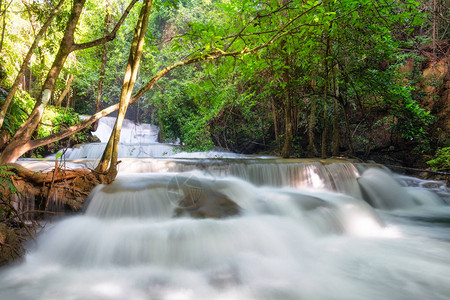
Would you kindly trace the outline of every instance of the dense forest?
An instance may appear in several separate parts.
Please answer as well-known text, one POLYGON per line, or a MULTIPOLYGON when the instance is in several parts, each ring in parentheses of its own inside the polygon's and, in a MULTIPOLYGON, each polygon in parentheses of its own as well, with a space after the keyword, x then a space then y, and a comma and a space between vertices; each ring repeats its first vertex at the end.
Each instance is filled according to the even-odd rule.
POLYGON ((1 0, 1 65, 2 107, 0 115, 2 163, 12 162, 22 155, 39 157, 51 150, 84 141, 88 136, 83 132, 67 137, 92 124, 95 119, 81 124, 78 114, 91 115, 106 108, 104 115, 118 108, 124 75, 130 66, 130 52, 144 3, 150 6, 143 44, 141 61, 134 66, 136 76, 129 92, 127 119, 156 124, 161 128, 161 141, 180 140, 185 149, 193 151, 218 147, 241 153, 269 153, 287 157, 336 156, 343 155, 368 159, 377 154, 386 153, 407 164, 428 161, 437 169, 448 169, 449 96, 448 91, 449 12, 447 1, 367 1, 353 0, 331 1, 154 1, 91 0, 29 1, 1 0))

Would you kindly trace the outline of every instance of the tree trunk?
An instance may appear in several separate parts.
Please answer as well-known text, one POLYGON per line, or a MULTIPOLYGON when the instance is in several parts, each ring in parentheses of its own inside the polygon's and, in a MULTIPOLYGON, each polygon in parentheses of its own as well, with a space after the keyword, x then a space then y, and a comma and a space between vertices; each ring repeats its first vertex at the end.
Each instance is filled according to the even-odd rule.
POLYGON ((328 93, 329 75, 328 62, 328 58, 330 54, 330 41, 329 32, 327 31, 325 32, 326 38, 326 45, 324 61, 325 72, 324 93, 324 99, 323 122, 322 142, 321 149, 321 156, 324 160, 327 156, 326 150, 327 142, 327 118, 328 120, 327 111, 327 103, 328 93))
MULTIPOLYGON (((285 135, 284 144, 280 155, 284 158, 288 158, 290 155, 292 144, 293 137, 292 130, 292 105, 290 95, 290 73, 289 75, 290 60, 288 54, 288 50, 286 38, 281 41, 282 56, 283 54, 286 68, 283 73, 283 79, 286 84, 285 91, 284 108, 285 116, 284 114, 285 124, 285 135)), ((281 6, 287 4, 287 0, 278 0, 278 4, 281 6)), ((287 18, 287 13, 283 11, 283 16, 287 18)))
POLYGON ((46 107, 49 102, 55 86, 56 81, 69 54, 74 50, 74 33, 84 5, 86 0, 74 0, 72 10, 58 51, 44 83, 41 89, 40 96, 37 100, 34 108, 29 117, 19 128, 8 145, 4 150, 0 156, 0 162, 11 162, 17 159, 17 154, 21 152, 24 153, 29 150, 26 146, 26 143, 30 140, 33 133, 39 124, 46 107))
POLYGON ((327 86, 325 82, 324 93, 324 98, 323 117, 323 127, 321 143, 321 156, 323 159, 327 158, 326 148, 327 144, 327 86))
MULTIPOLYGON (((10 5, 12 4, 13 0, 12 0, 8 3, 5 4, 5 8, 2 12, 2 8, 3 2, 4 1, 0 0, 0 12, 1 12, 0 16, 3 16, 2 23, 2 29, 0 43, 0 53, 2 52, 4 39, 5 34, 6 30, 6 13, 10 5)), ((1 129, 1 125, 0 127, 1 129)))
POLYGON ((332 150, 332 155, 336 157, 339 155, 339 141, 340 137, 339 132, 339 109, 338 102, 336 96, 337 97, 339 97, 339 87, 335 79, 334 73, 333 76, 333 83, 336 97, 333 96, 334 116, 333 125, 333 129, 332 150))
POLYGON ((319 154, 314 142, 314 126, 316 118, 316 113, 317 105, 316 101, 313 101, 312 103, 310 115, 308 125, 308 152, 312 153, 314 156, 318 156, 319 154))
POLYGON ((58 99, 56 103, 56 106, 60 107, 64 99, 68 94, 70 91, 71 84, 75 78, 74 75, 70 75, 70 76, 67 81, 65 89, 63 91, 58 99))
POLYGON ((32 135, 42 118, 45 109, 52 95, 56 81, 68 56, 71 52, 96 46, 103 44, 113 39, 124 20, 137 0, 132 0, 113 30, 110 34, 99 39, 89 42, 81 44, 75 44, 74 37, 76 27, 86 0, 73 0, 73 5, 59 49, 42 87, 40 95, 36 102, 35 106, 29 117, 19 128, 14 135, 11 141, 0 155, 0 163, 4 163, 13 162, 30 149, 30 141, 32 135))
POLYGON ((74 35, 77 24, 86 0, 74 0, 72 10, 65 31, 64 35, 61 41, 59 49, 40 92, 40 96, 37 100, 34 108, 29 117, 19 128, 8 145, 4 150, 0 156, 0 162, 11 162, 16 160, 18 152, 24 153, 29 150, 26 146, 26 143, 30 140, 33 133, 39 124, 44 112, 53 92, 56 81, 68 56, 74 50, 74 35))
MULTIPOLYGON (((437 0, 433 0, 433 6, 432 10, 433 10, 432 16, 433 20, 432 33, 432 41, 433 63, 437 62, 436 45, 438 37, 438 30, 437 5, 437 0)), ((434 63, 433 66, 435 65, 434 63)))
POLYGON ((292 130, 291 107, 292 105, 289 90, 289 83, 286 88, 285 112, 285 136, 284 145, 282 150, 281 155, 284 158, 288 158, 290 155, 292 144, 293 137, 292 130))
MULTIPOLYGON (((4 39, 5 34, 6 22, 6 9, 5 7, 5 12, 3 13, 2 28, 0 44, 0 53, 2 52, 4 39)), ((1 1, 0 3, 0 11, 1 9, 1 1)))
POLYGON ((272 112, 273 116, 274 131, 276 142, 278 146, 279 151, 280 149, 279 134, 278 130, 277 117, 276 111, 275 100, 273 96, 271 99, 272 112))
POLYGON ((131 97, 133 88, 136 80, 144 45, 145 38, 148 25, 148 21, 152 5, 152 0, 145 0, 143 4, 137 24, 135 29, 135 33, 129 55, 126 71, 124 77, 120 100, 118 116, 114 128, 102 157, 96 169, 96 172, 105 173, 106 177, 106 182, 112 182, 117 175, 118 151, 121 129, 131 97))
POLYGON ((25 57, 23 61, 20 69, 10 90, 0 111, 0 128, 2 127, 7 111, 11 102, 14 97, 16 92, 27 69, 30 60, 36 47, 37 47, 40 41, 45 34, 48 28, 52 22, 54 18, 61 8, 65 0, 61 0, 58 4, 51 12, 49 17, 40 30, 36 36, 25 57))
POLYGON ((349 149, 351 154, 354 154, 354 146, 352 134, 350 128, 350 124, 348 116, 349 114, 348 109, 348 105, 345 103, 344 102, 340 96, 340 102, 344 110, 344 116, 345 124, 346 134, 348 138, 349 145, 349 149))

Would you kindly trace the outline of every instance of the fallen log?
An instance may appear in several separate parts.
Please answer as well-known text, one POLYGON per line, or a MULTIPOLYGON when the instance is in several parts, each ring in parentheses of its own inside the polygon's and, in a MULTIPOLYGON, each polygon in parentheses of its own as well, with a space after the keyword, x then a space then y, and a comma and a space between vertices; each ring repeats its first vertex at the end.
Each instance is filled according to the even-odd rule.
POLYGON ((10 163, 5 165, 11 167, 11 171, 15 173, 20 177, 28 179, 38 184, 42 184, 61 181, 71 179, 82 176, 88 176, 93 175, 91 171, 85 169, 63 170, 60 169, 55 175, 55 170, 48 172, 36 172, 28 169, 19 164, 14 163, 10 163))

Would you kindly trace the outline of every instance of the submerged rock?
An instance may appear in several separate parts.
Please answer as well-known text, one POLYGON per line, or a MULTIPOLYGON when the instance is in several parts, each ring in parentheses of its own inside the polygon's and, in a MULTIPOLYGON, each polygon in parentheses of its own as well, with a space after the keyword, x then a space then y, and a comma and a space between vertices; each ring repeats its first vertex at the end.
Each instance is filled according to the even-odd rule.
POLYGON ((227 196, 214 190, 191 187, 189 188, 184 188, 183 191, 185 196, 179 201, 179 205, 175 210, 176 216, 190 216, 194 218, 223 218, 233 216, 239 214, 239 206, 227 196))

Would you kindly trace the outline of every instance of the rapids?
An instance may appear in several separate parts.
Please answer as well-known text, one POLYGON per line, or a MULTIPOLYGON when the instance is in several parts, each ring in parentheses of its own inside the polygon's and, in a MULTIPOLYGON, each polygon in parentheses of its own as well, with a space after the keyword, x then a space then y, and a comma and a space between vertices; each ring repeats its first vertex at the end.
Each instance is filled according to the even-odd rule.
MULTIPOLYGON (((167 158, 123 158, 117 181, 110 185, 96 187, 89 197, 83 214, 67 217, 49 226, 31 249, 23 262, 5 269, 0 274, 0 299, 28 300, 151 299, 364 299, 450 299, 450 191, 442 182, 428 181, 392 174, 387 169, 338 160, 328 161, 285 160, 236 156, 230 154, 210 153, 200 159, 187 156, 167 158), (194 208, 201 212, 201 219, 190 216, 194 208), (235 205, 237 211, 229 210, 229 205, 235 205), (228 209, 231 213, 219 215, 228 209)), ((96 161, 75 159, 66 162, 68 166, 88 166, 96 161)), ((46 161, 24 161, 24 165, 45 169, 46 161)))

